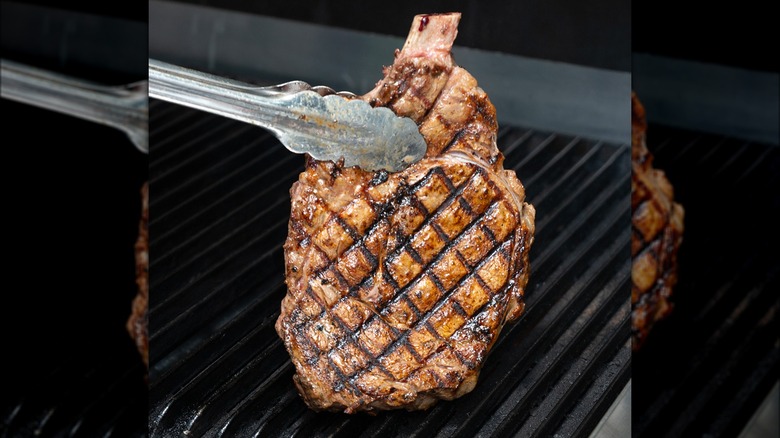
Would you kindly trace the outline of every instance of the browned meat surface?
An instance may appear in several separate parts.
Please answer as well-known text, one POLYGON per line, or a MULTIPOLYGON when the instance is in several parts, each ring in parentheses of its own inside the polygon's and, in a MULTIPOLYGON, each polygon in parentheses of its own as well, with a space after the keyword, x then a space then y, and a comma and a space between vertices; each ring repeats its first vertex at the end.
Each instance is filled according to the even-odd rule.
POLYGON ((516 320, 524 310, 523 296, 529 273, 528 253, 533 240, 535 208, 524 202, 524 189, 514 172, 502 169, 503 156, 496 147, 497 126, 494 107, 471 75, 453 63, 450 53, 461 14, 415 16, 407 42, 374 90, 361 98, 373 104, 385 106, 416 121, 429 146, 426 157, 400 173, 372 172, 308 159, 307 166, 291 189, 292 204, 288 238, 285 244, 286 280, 288 288, 276 326, 295 366, 294 383, 311 409, 350 412, 384 409, 427 409, 439 399, 451 400, 472 390, 488 353, 505 323, 516 320))
POLYGON ((132 311, 126 325, 127 329, 134 340, 143 360, 144 364, 148 365, 149 344, 148 343, 148 268, 149 264, 148 251, 149 240, 148 235, 148 183, 142 187, 142 214, 139 226, 139 234, 135 245, 136 267, 136 280, 138 288, 138 294, 134 299, 132 305, 132 311))
POLYGON ((681 205, 674 202, 673 189, 663 171, 653 168, 653 157, 646 147, 645 136, 647 128, 644 109, 636 96, 632 94, 632 263, 632 321, 633 349, 639 349, 655 323, 669 314, 673 308, 670 299, 677 277, 677 253, 682 240, 684 211, 681 205))

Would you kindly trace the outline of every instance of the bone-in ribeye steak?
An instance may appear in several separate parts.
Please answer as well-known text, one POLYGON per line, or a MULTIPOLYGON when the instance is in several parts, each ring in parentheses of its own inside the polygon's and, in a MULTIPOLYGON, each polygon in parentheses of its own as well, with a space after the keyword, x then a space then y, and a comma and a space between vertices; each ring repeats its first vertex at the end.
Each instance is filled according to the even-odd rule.
POLYGON ((396 114, 415 119, 428 145, 426 157, 399 173, 373 172, 310 159, 291 191, 292 204, 288 238, 284 244, 287 290, 276 326, 297 370, 293 381, 311 409, 352 412, 394 408, 427 409, 439 399, 451 400, 472 390, 488 353, 504 324, 517 319, 524 310, 523 296, 529 273, 528 255, 534 232, 534 207, 524 202, 524 189, 514 172, 502 169, 503 156, 496 147, 497 125, 494 106, 469 72, 454 65, 450 50, 456 35, 460 13, 416 16, 405 44, 374 90, 361 98, 373 105, 390 107, 396 114))

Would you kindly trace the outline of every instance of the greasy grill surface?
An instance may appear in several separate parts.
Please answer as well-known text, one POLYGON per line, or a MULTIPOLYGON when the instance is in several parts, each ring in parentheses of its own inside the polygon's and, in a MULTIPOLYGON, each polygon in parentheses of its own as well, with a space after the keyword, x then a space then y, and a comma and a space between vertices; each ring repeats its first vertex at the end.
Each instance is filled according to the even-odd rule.
POLYGON ((264 432, 288 436, 333 435, 470 436, 478 432, 495 435, 520 434, 589 433, 629 379, 630 335, 628 292, 630 278, 629 147, 513 128, 500 129, 498 144, 506 156, 505 168, 514 168, 527 189, 527 200, 537 208, 537 234, 531 254, 531 278, 526 293, 526 314, 516 323, 506 326, 487 360, 473 392, 453 402, 441 402, 427 412, 385 412, 375 416, 316 413, 305 407, 292 382, 294 367, 273 328, 285 293, 282 245, 286 236, 290 208, 289 189, 303 169, 303 158, 289 153, 260 129, 154 100, 150 108, 151 178, 151 303, 151 388, 150 433, 157 437, 188 431, 196 436, 253 436, 264 432))
POLYGON ((679 253, 679 281, 674 292, 675 307, 668 319, 656 325, 633 362, 633 436, 737 436, 778 378, 778 291, 780 287, 780 259, 777 252, 780 203, 780 152, 777 147, 750 143, 733 139, 651 125, 648 129, 648 147, 655 156, 655 166, 665 170, 675 189, 675 196, 686 210, 684 240, 679 253))

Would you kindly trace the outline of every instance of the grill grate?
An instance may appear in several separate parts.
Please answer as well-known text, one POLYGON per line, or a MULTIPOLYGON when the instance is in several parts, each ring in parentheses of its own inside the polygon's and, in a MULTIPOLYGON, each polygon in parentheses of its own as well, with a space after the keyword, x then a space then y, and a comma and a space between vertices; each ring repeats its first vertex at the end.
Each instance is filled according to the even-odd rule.
POLYGON ((778 291, 780 287, 780 259, 777 253, 780 200, 777 191, 780 175, 780 150, 776 147, 659 126, 649 126, 647 145, 655 155, 655 166, 665 170, 675 188, 675 194, 686 210, 684 239, 679 256, 679 281, 674 293, 675 309, 668 319, 655 326, 646 344, 633 361, 633 436, 737 436, 778 378, 778 291))
POLYGON ((307 408, 291 383, 294 368, 273 327, 285 292, 282 249, 289 216, 289 188, 303 169, 303 159, 286 151, 273 137, 257 128, 154 100, 150 106, 151 182, 151 303, 150 433, 156 437, 188 432, 196 436, 253 436, 272 433, 287 436, 335 435, 470 436, 476 433, 500 436, 507 434, 576 435, 589 433, 630 378, 629 281, 629 189, 629 147, 516 128, 501 128, 498 142, 506 157, 505 167, 516 169, 537 212, 537 236, 531 254, 532 273, 527 293, 526 313, 518 323, 506 326, 486 363, 474 392, 452 402, 441 402, 427 412, 386 412, 375 416, 316 413, 307 408))

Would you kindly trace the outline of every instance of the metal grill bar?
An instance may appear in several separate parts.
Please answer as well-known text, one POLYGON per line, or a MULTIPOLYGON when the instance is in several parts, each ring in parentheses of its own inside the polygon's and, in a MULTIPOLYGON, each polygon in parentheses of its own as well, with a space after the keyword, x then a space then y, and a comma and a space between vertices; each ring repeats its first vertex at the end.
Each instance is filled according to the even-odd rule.
MULTIPOLYGON (((213 147, 214 138, 184 136, 165 144, 169 164, 207 149, 209 158, 167 171, 164 166, 152 167, 152 186, 166 184, 160 204, 174 211, 152 223, 152 297, 153 345, 150 429, 152 437, 184 432, 207 436, 256 436, 271 432, 292 436, 357 436, 424 435, 469 436, 475 433, 555 433, 560 430, 590 431, 628 380, 629 358, 628 298, 629 214, 629 147, 505 126, 500 130, 498 142, 505 153, 505 166, 516 170, 538 212, 536 240, 531 256, 532 269, 525 314, 518 323, 505 327, 472 393, 452 402, 441 402, 427 412, 387 412, 376 416, 315 413, 304 406, 292 383, 293 366, 273 327, 284 295, 282 249, 289 212, 289 188, 301 170, 301 158, 282 151, 281 145, 255 144, 257 149, 276 147, 278 151, 257 150, 262 159, 251 158, 252 141, 238 135, 213 147), (166 172, 160 183, 154 169, 166 172)), ((152 103, 150 134, 161 141, 177 127, 206 121, 190 110, 156 102, 152 103)))

